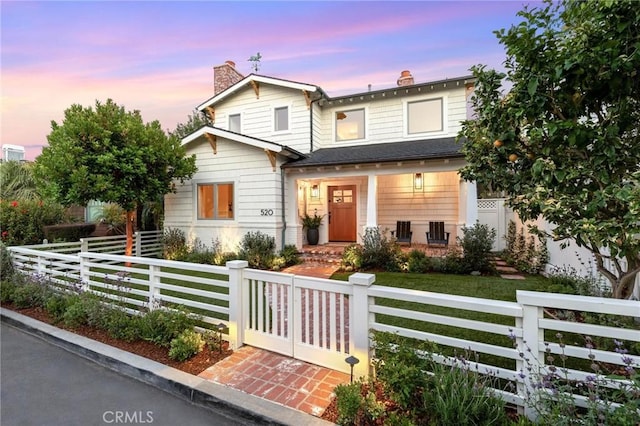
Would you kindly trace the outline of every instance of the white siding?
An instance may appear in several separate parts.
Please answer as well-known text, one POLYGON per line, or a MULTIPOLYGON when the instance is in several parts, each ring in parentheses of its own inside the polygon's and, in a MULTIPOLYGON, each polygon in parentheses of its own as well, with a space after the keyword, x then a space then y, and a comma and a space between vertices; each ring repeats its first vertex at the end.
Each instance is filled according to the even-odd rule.
POLYGON ((217 152, 214 156, 211 146, 203 137, 191 143, 188 147, 187 155, 196 154, 197 171, 191 180, 183 185, 177 183, 177 193, 167 195, 165 199, 165 228, 179 228, 184 230, 191 241, 197 237, 206 245, 211 246, 211 241, 217 238, 223 245, 223 250, 236 251, 238 244, 246 232, 259 230, 276 238, 277 248, 281 244, 282 213, 280 175, 280 161, 274 172, 271 163, 263 150, 218 137, 217 152), (224 183, 229 182, 234 183, 234 220, 198 220, 196 216, 196 186, 200 183, 224 183))
POLYGON ((396 142, 404 140, 426 139, 456 136, 461 127, 461 121, 467 119, 467 105, 464 85, 448 90, 437 91, 411 96, 398 96, 388 95, 383 98, 378 94, 374 99, 367 99, 365 94, 363 101, 359 97, 351 102, 347 99, 335 102, 333 106, 325 106, 318 120, 318 131, 314 133, 314 149, 376 143, 396 142), (443 97, 445 131, 431 134, 406 135, 406 102, 443 97), (366 112, 365 122, 366 136, 364 140, 335 142, 335 132, 334 117, 336 112, 346 109, 357 109, 364 108, 366 112))
POLYGON ((413 233, 413 242, 425 244, 429 221, 445 221, 445 231, 451 232, 450 242, 455 242, 458 213, 458 206, 459 178, 456 172, 441 172, 437 173, 423 173, 424 191, 413 191, 413 174, 404 174, 378 177, 378 222, 381 229, 395 230, 397 221, 411 221, 411 226, 413 233))
POLYGON ((302 91, 264 84, 260 84, 258 98, 252 87, 248 86, 240 90, 233 96, 215 106, 215 126, 228 130, 228 114, 242 113, 242 134, 266 140, 287 146, 301 152, 310 152, 310 111, 302 91), (274 132, 274 107, 288 106, 290 110, 289 132, 274 132))

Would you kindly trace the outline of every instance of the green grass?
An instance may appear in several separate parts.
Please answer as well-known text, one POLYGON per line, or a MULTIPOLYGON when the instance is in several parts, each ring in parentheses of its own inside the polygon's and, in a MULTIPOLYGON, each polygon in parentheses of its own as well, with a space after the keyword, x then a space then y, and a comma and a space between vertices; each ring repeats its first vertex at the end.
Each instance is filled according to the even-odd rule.
MULTIPOLYGON (((444 274, 419 274, 382 272, 376 274, 375 285, 471 297, 516 302, 516 290, 545 291, 548 280, 541 276, 527 276, 525 280, 509 280, 498 277, 444 274)), ((470 329, 461 328, 386 315, 376 315, 376 321, 380 323, 415 330, 506 347, 512 347, 512 342, 507 335, 501 335, 470 329)), ((513 317, 466 310, 397 300, 376 298, 376 304, 391 307, 485 322, 515 326, 513 317)), ((515 361, 487 354, 476 354, 478 361, 511 369, 515 368, 515 361)), ((448 355, 459 354, 462 350, 441 346, 443 353, 448 355)), ((342 280, 348 280, 349 273, 337 273, 332 278, 342 280)))

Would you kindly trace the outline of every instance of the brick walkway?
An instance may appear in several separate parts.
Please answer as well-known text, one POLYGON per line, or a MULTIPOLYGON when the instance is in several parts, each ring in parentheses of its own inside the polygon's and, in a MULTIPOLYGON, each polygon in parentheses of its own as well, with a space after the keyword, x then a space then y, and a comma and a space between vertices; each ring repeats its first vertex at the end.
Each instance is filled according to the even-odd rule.
POLYGON ((320 417, 333 398, 333 390, 338 384, 350 382, 350 375, 321 367, 271 352, 244 345, 226 359, 214 365, 200 374, 202 378, 237 389, 252 395, 267 399, 303 412, 320 417))

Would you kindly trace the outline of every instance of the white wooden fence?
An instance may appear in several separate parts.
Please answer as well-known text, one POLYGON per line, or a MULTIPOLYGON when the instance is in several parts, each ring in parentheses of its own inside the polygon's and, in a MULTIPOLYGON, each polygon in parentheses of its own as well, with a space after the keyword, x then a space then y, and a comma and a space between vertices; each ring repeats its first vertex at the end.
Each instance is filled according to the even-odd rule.
MULTIPOLYGON (((623 355, 612 350, 585 348, 571 341, 562 346, 553 336, 557 333, 571 333, 615 339, 632 344, 640 342, 639 327, 627 329, 612 325, 597 325, 558 320, 544 312, 566 312, 577 311, 636 318, 640 316, 640 302, 524 291, 517 291, 517 302, 509 302, 452 295, 374 285, 375 275, 355 273, 346 282, 249 269, 246 261, 230 261, 223 267, 140 257, 136 258, 104 253, 82 252, 75 254, 49 252, 26 247, 10 247, 15 264, 22 272, 48 275, 57 285, 70 286, 79 283, 86 289, 127 304, 129 309, 142 308, 154 309, 159 304, 179 304, 200 314, 204 326, 224 324, 228 329, 227 339, 233 349, 248 344, 349 373, 345 358, 352 354, 360 360, 353 371, 356 376, 369 375, 371 356, 370 330, 396 333, 405 337, 433 341, 444 349, 469 350, 479 354, 481 362, 469 363, 481 374, 490 374, 514 385, 513 389, 497 389, 504 399, 517 406, 530 416, 535 415, 527 403, 527 394, 535 388, 535 371, 544 368, 548 354, 563 355, 625 367, 630 362, 638 369, 640 358, 637 354, 623 355), (454 335, 431 332, 437 324, 474 331, 475 339, 462 339, 454 335), (493 314, 497 319, 493 322, 470 319, 474 312, 493 314), (504 344, 490 344, 483 341, 482 334, 503 336, 504 344), (394 325, 394 318, 413 320, 410 328, 394 325), (388 300, 405 302, 402 308, 388 306, 388 300), (445 308, 444 313, 430 313, 432 307, 445 308), (508 360, 498 367, 492 362, 496 359, 508 360)), ((594 375, 593 371, 566 370, 569 377, 583 380, 594 375)), ((607 380, 605 386, 616 387, 624 385, 625 380, 607 380)), ((454 357, 441 355, 436 358, 444 363, 455 363, 454 357)), ((585 398, 577 398, 577 404, 585 405, 585 398)))

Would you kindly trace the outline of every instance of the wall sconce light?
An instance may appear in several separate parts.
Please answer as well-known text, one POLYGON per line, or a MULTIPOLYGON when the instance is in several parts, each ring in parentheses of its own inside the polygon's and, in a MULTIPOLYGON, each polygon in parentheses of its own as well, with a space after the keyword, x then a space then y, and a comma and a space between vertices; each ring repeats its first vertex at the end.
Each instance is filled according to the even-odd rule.
POLYGON ((319 186, 316 184, 311 187, 311 197, 314 198, 319 198, 319 186))
POLYGON ((423 188, 423 174, 421 173, 415 173, 414 178, 414 189, 417 190, 422 190, 423 188))

